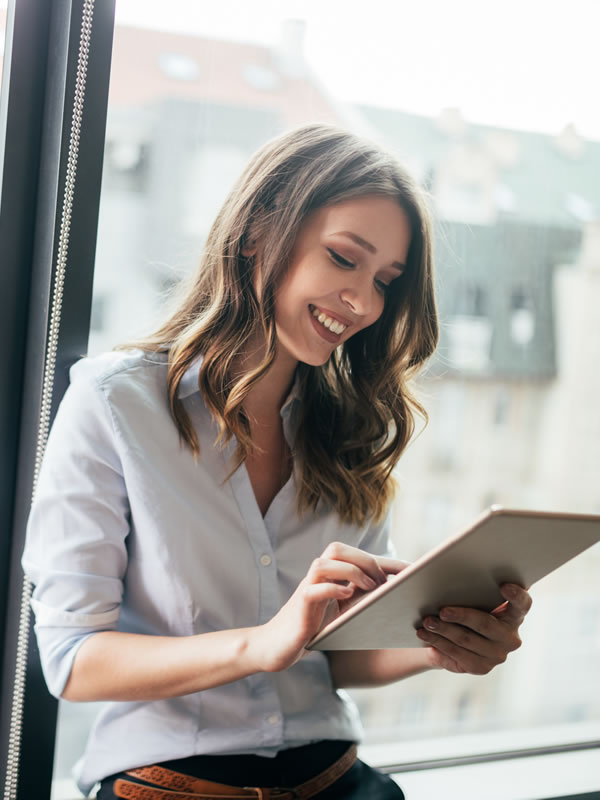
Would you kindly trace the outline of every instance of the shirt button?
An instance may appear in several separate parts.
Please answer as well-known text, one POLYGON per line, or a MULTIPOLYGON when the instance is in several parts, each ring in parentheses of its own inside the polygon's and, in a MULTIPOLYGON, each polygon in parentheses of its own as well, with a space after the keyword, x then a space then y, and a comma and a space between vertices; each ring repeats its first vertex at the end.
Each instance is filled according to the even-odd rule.
POLYGON ((263 554, 260 558, 260 564, 266 567, 272 564, 272 558, 267 554, 263 554))
POLYGON ((274 725, 278 724, 281 720, 280 714, 274 713, 270 714, 267 718, 268 722, 272 725, 274 725))

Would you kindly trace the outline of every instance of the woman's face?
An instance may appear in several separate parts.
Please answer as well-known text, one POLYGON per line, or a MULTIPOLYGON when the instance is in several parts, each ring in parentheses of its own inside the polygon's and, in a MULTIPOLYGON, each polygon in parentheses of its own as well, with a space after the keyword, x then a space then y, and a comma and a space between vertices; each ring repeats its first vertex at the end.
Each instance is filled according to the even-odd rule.
POLYGON ((296 360, 315 366, 325 364, 335 348, 361 330, 373 324, 383 311, 386 292, 392 281, 401 280, 411 239, 411 229, 405 213, 392 198, 367 194, 317 210, 307 217, 296 239, 288 270, 276 295, 275 308, 276 328, 280 349, 296 360))

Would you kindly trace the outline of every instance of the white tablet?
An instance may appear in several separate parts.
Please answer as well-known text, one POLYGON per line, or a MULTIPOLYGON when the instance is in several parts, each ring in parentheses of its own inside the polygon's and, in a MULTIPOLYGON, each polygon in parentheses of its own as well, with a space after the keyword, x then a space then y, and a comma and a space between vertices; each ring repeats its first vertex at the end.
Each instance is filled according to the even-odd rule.
POLYGON ((509 581, 528 588, 535 582, 583 551, 600 541, 600 515, 512 510, 493 505, 466 530, 448 539, 380 586, 363 596, 353 605, 324 627, 308 645, 308 649, 325 650, 346 650, 425 646, 414 633, 426 615, 438 613, 441 607, 449 605, 475 608, 491 611, 504 602, 498 586, 509 581))

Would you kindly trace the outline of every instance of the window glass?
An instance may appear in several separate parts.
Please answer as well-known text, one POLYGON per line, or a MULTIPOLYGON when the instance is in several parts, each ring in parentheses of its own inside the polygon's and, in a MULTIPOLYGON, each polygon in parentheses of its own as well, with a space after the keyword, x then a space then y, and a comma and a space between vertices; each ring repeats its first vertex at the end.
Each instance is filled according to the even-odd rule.
MULTIPOLYGON (((492 502, 514 507, 600 512, 600 418, 597 413, 600 351, 600 132, 593 65, 599 12, 596 0, 576 0, 558 5, 427 1, 410 6, 373 0, 366 15, 363 3, 335 0, 329 3, 224 0, 206 16, 195 1, 118 0, 89 352, 95 355, 152 328, 167 293, 196 263, 214 216, 248 157, 269 137, 306 121, 328 121, 373 137, 392 149, 431 194, 436 220, 438 298, 443 327, 439 350, 417 387, 431 421, 402 458, 398 472, 400 491, 394 506, 394 537, 399 556, 412 560, 468 523, 492 502)), ((428 673, 384 689, 355 692, 370 743, 414 740, 457 734, 600 722, 600 696, 596 690, 600 664, 600 600, 594 587, 600 561, 597 547, 544 580, 534 591, 534 609, 522 630, 525 646, 485 678, 428 673)), ((61 705, 55 774, 55 797, 74 796, 69 776, 97 707, 61 705)))

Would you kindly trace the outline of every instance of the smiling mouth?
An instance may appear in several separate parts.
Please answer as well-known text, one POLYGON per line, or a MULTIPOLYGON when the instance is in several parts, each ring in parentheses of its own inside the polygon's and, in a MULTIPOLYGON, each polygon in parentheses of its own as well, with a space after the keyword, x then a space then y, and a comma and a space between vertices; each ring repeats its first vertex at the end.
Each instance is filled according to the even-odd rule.
POLYGON ((339 336, 345 331, 348 326, 328 316, 324 312, 312 305, 309 305, 309 311, 318 323, 329 331, 339 336))

